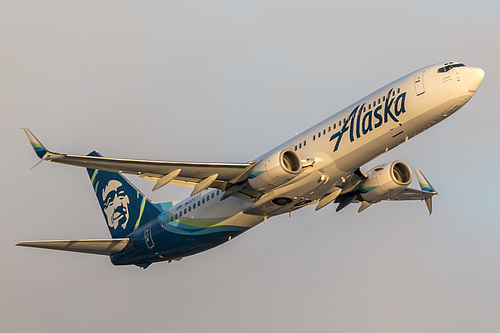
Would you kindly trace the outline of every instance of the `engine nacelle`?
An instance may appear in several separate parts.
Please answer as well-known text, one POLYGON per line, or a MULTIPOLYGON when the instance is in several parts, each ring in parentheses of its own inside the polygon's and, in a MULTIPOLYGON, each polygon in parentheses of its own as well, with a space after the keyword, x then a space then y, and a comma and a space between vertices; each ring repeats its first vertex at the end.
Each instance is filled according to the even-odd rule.
POLYGON ((291 180, 301 172, 302 168, 302 164, 300 156, 295 151, 289 150, 283 150, 266 157, 254 166, 249 174, 248 181, 252 188, 258 191, 265 191, 283 184, 291 180))
POLYGON ((366 180, 365 179, 361 185, 360 194, 363 200, 372 203, 378 202, 382 200, 388 199, 393 195, 398 193, 405 189, 412 181, 412 170, 407 164, 401 161, 394 161, 394 162, 379 166, 373 169, 366 180))

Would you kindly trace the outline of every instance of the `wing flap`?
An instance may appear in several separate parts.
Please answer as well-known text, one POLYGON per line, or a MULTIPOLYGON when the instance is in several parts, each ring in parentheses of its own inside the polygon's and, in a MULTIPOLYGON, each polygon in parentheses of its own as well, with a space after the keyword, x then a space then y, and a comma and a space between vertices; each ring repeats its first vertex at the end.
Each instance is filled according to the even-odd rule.
POLYGON ((146 174, 150 177, 154 177, 161 178, 165 175, 180 168, 179 178, 196 179, 203 179, 223 169, 223 178, 228 181, 240 175, 244 170, 252 164, 248 163, 207 163, 185 162, 175 162, 111 158, 90 156, 70 155, 65 154, 61 155, 50 156, 47 160, 59 163, 88 168, 96 169, 113 172, 119 172, 137 175, 146 174))
POLYGON ((112 255, 121 251, 129 244, 129 238, 117 238, 115 239, 98 239, 76 240, 39 241, 27 241, 16 244, 16 246, 20 246, 41 248, 66 251, 85 253, 103 255, 112 255))

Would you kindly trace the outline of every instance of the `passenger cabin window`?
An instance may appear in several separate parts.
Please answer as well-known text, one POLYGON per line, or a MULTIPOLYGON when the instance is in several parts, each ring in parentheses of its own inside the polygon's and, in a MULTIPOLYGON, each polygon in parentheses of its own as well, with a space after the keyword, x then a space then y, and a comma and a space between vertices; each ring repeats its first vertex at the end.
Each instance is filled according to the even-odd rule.
POLYGON ((331 126, 328 127, 328 132, 331 132, 331 126))
POLYGON ((314 141, 316 137, 315 136, 314 134, 313 136, 313 141, 314 141))
POLYGON ((295 145, 294 150, 297 151, 297 145, 295 145))
POLYGON ((318 138, 322 137, 321 136, 321 132, 318 133, 318 138))
POLYGON ((212 192, 211 197, 214 198, 215 194, 214 192, 213 194, 212 192))
POLYGON ((299 149, 303 148, 302 147, 302 144, 300 142, 299 144, 299 149))
POLYGON ((326 133, 326 129, 323 130, 323 135, 327 134, 326 133))
POLYGON ((303 145, 305 148, 306 144, 306 140, 304 140, 303 145))

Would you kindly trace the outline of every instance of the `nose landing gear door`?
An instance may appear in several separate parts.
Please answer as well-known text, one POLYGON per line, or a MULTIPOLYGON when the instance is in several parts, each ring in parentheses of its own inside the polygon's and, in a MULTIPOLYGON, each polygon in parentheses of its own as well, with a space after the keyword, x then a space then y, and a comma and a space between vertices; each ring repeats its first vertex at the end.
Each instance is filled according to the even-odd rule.
POLYGON ((418 72, 417 72, 415 76, 415 85, 416 95, 419 96, 425 93, 423 78, 425 70, 423 70, 418 72))

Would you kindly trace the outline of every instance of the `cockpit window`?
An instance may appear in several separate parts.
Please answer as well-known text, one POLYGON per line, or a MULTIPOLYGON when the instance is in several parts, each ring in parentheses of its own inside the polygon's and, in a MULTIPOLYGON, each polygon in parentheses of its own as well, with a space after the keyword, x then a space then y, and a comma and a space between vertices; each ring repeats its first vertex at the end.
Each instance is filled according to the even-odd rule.
POLYGON ((457 63, 453 64, 445 64, 445 66, 438 69, 438 73, 443 73, 447 72, 453 68, 457 67, 461 67, 466 66, 462 63, 457 63))

